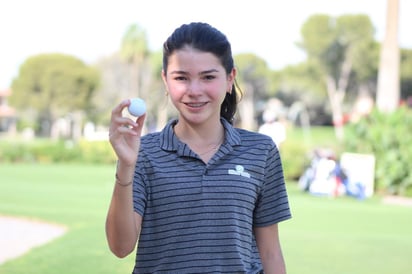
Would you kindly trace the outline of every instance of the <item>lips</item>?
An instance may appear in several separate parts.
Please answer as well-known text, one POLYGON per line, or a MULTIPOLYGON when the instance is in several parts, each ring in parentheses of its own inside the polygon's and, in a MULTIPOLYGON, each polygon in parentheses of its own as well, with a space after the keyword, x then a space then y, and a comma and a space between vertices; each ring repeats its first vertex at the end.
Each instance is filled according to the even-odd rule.
POLYGON ((208 103, 206 102, 198 102, 194 103, 185 103, 186 105, 192 108, 199 108, 204 106, 208 103))

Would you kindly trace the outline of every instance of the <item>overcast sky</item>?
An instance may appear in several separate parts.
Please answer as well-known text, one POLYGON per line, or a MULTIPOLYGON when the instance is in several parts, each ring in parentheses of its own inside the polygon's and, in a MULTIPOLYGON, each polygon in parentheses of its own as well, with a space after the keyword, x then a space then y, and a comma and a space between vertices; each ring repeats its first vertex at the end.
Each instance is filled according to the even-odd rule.
MULTIPOLYGON (((177 26, 193 21, 208 22, 226 34, 231 42, 234 53, 249 52, 254 53, 266 60, 271 69, 280 69, 287 65, 302 61, 305 56, 294 44, 300 40, 300 28, 310 15, 322 13, 334 16, 345 14, 367 14, 371 19, 376 31, 375 39, 381 42, 384 36, 387 0, 290 0, 286 1, 270 0, 210 0, 206 1, 188 0, 106 0, 97 1, 77 0, 1 0, 0 5, 0 89, 9 87, 13 78, 17 75, 19 66, 29 57, 36 54, 56 52, 69 54, 78 57, 90 65, 102 57, 110 55, 119 49, 122 37, 129 26, 136 23, 147 31, 150 46, 152 50, 159 50, 163 42, 177 26)), ((409 29, 412 24, 412 0, 400 0, 400 30, 399 39, 401 47, 412 48, 412 36, 409 29)))

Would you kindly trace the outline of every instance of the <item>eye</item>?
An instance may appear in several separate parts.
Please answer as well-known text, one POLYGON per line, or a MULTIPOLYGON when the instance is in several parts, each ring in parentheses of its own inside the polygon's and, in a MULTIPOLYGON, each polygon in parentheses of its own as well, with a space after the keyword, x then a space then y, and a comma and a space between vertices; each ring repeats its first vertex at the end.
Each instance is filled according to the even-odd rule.
POLYGON ((180 81, 185 81, 187 78, 183 76, 177 76, 173 78, 175 79, 173 80, 180 81))
POLYGON ((206 75, 203 77, 205 80, 209 80, 209 81, 214 79, 217 77, 214 75, 206 75))

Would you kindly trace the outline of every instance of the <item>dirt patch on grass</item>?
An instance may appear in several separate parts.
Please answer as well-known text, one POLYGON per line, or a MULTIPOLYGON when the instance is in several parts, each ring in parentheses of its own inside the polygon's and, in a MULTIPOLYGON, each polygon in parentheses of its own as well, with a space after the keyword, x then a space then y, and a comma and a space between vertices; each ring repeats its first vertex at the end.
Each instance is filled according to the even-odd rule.
POLYGON ((4 263, 4 262, 18 257, 26 253, 35 247, 40 246, 62 235, 67 231, 66 227, 59 225, 41 222, 41 221, 22 218, 17 218, 9 216, 0 216, 0 264, 4 263))
POLYGON ((387 196, 383 198, 383 203, 386 204, 399 205, 404 206, 408 206, 412 207, 412 198, 396 196, 387 196))

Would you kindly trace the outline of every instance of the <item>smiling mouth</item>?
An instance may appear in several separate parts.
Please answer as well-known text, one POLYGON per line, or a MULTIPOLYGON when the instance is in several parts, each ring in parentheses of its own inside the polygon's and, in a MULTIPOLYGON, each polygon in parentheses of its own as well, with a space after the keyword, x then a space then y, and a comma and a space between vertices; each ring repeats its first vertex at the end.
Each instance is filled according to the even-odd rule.
POLYGON ((194 108, 199 108, 204 106, 208 103, 205 102, 201 102, 203 103, 184 103, 188 106, 194 108))

